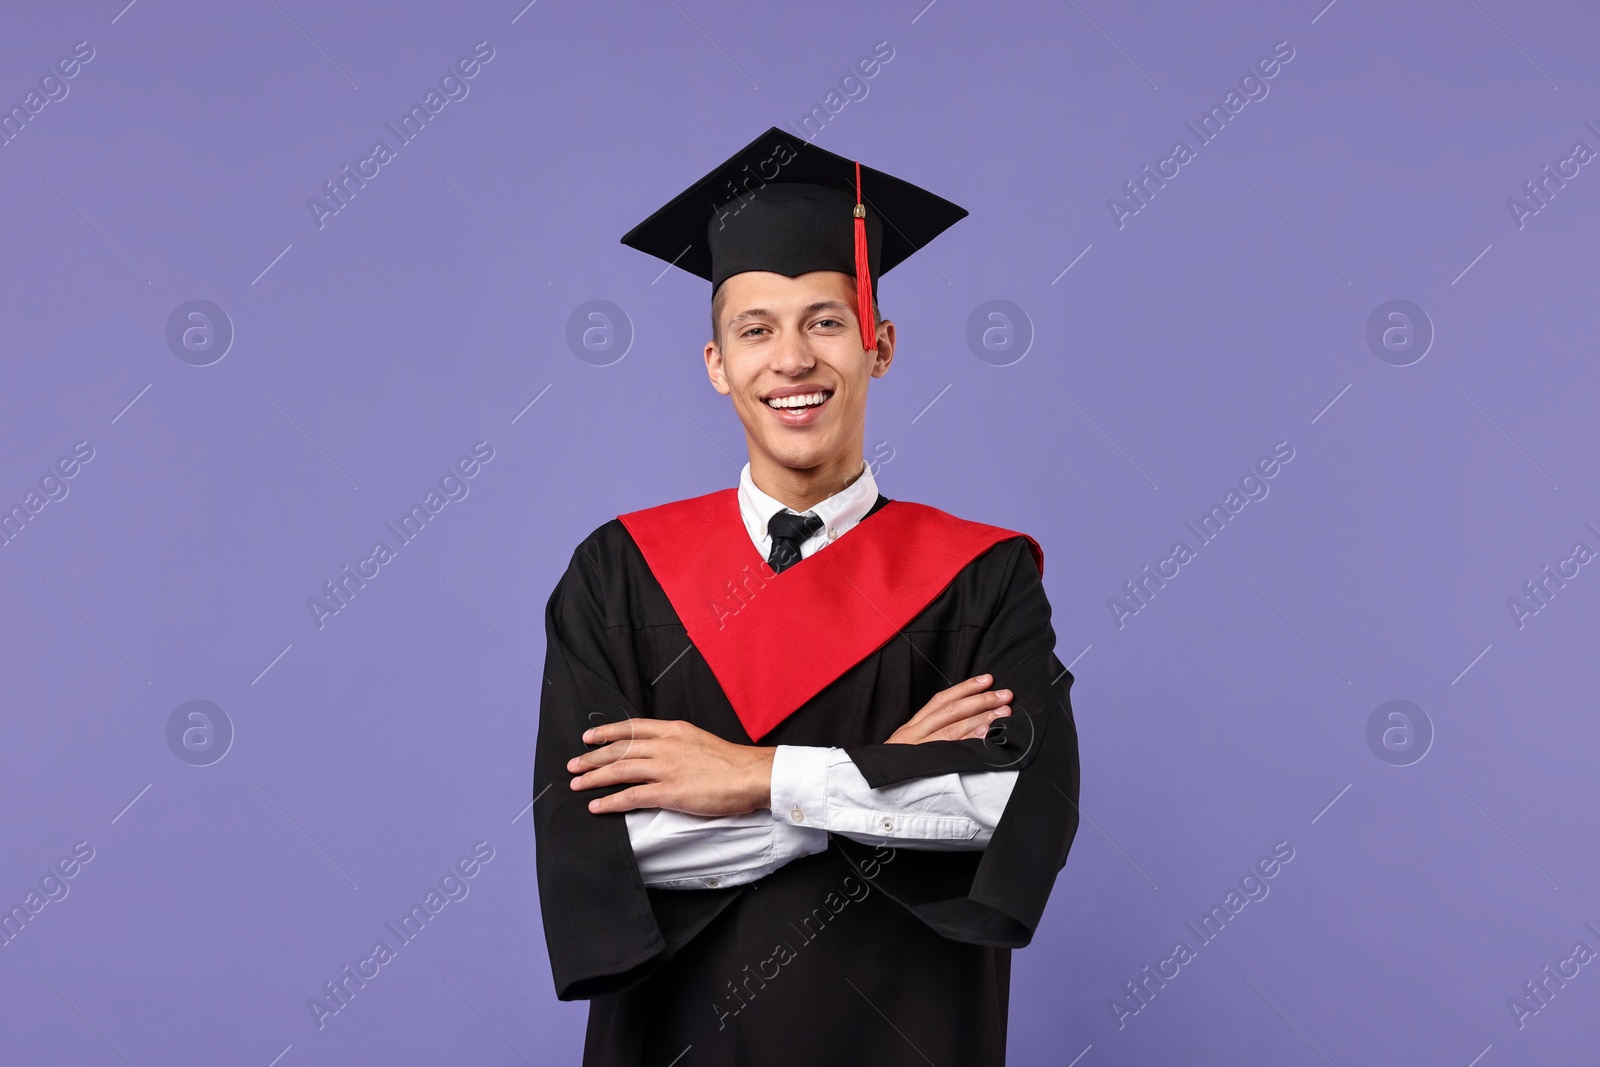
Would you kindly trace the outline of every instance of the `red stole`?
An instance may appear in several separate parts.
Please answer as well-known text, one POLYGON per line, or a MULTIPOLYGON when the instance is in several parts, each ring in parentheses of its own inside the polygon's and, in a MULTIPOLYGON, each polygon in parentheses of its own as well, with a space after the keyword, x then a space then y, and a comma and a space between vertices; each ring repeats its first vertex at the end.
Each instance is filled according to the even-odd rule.
MULTIPOLYGON (((833 543, 775 575, 745 530, 735 487, 619 515, 751 738, 758 741, 841 675, 881 647, 940 594, 961 569, 994 544, 1022 533, 965 520, 923 504, 892 500, 833 543)), ((1028 536, 1028 546, 1042 575, 1042 549, 1028 536)))

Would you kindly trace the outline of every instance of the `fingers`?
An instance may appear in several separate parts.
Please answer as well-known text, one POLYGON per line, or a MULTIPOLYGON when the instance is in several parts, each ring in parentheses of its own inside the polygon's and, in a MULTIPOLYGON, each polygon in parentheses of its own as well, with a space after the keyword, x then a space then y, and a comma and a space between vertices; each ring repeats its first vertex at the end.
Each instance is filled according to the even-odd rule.
POLYGON ((991 724, 1010 715, 1012 709, 1007 705, 964 718, 934 733, 926 740, 959 740, 971 738, 984 739, 991 724))
POLYGON ((1001 689, 960 697, 931 712, 917 725, 930 733, 939 732, 982 714, 1006 706, 1013 695, 1010 690, 1001 689))
POLYGON ((987 685, 993 681, 993 676, 989 674, 980 674, 951 686, 942 692, 947 694, 964 695, 983 690, 987 685))
POLYGON ((579 775, 571 779, 570 786, 574 791, 627 783, 645 783, 657 780, 649 761, 640 759, 622 759, 579 775))
POLYGON ((660 720, 644 718, 629 718, 620 722, 607 723, 586 730, 582 736, 584 744, 604 744, 623 740, 662 737, 676 730, 680 724, 674 720, 660 720))
POLYGON ((991 675, 980 675, 938 692, 909 720, 908 724, 921 724, 930 717, 937 714, 953 701, 982 691, 993 680, 991 675))
POLYGON ((915 716, 893 733, 889 740, 893 743, 920 743, 931 740, 959 739, 970 735, 978 726, 978 717, 1006 706, 1013 694, 1010 690, 1000 689, 985 693, 985 688, 994 681, 992 674, 982 674, 966 680, 937 693, 915 716))
POLYGON ((652 790, 645 786, 636 786, 589 802, 588 807, 590 812, 598 814, 622 812, 654 807, 658 806, 652 790))
POLYGON ((576 773, 626 757, 631 752, 638 754, 637 742, 678 735, 686 728, 693 729, 686 723, 673 720, 659 720, 631 717, 619 722, 608 723, 583 731, 582 740, 586 745, 607 746, 586 753, 567 762, 567 771, 576 773))
POLYGON ((646 759, 659 753, 659 746, 654 739, 624 739, 585 753, 568 761, 566 768, 569 773, 579 774, 629 758, 646 759))
POLYGON ((1004 727, 1004 720, 1009 716, 1010 712, 1009 708, 989 718, 979 722, 971 733, 964 735, 962 739, 987 740, 991 729, 997 725, 1004 727))
POLYGON ((993 676, 988 674, 982 674, 958 683, 936 694, 929 702, 929 706, 940 705, 966 697, 983 692, 993 681, 993 676))

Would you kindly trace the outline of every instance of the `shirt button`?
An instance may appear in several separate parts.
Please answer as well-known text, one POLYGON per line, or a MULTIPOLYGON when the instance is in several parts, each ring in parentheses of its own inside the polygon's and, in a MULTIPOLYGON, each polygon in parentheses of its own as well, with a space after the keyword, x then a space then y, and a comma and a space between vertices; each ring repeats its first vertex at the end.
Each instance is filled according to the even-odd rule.
POLYGON ((798 807, 796 807, 791 810, 790 816, 793 822, 804 822, 804 812, 798 807))
POLYGON ((883 818, 881 825, 885 830, 889 830, 893 828, 893 821, 889 818, 883 818))
POLYGON ((705 884, 709 887, 716 888, 719 884, 719 879, 713 877, 705 879, 705 884))
POLYGON ((827 536, 830 542, 834 540, 838 537, 838 531, 834 528, 829 528, 827 536))

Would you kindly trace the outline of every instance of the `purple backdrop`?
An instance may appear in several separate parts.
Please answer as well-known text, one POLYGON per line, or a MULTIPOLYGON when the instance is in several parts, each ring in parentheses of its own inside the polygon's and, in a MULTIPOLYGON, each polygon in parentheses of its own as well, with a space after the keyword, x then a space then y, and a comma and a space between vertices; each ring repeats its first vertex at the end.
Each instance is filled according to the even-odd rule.
POLYGON ((1015 956, 1011 1036, 1015 1064, 1555 1064, 1593 1050, 1600 984, 1600 859, 1594 841, 1600 485, 1596 481, 1594 239, 1600 215, 1600 12, 1579 0, 1152 4, 718 4, 703 0, 365 5, 100 1, 12 8, 0 37, 0 194, 6 199, 0 473, 5 741, 0 771, 0 1061, 22 1064, 576 1063, 585 1007, 554 1000, 541 934, 529 810, 544 602, 580 538, 616 513, 735 484, 744 436, 703 372, 708 286, 618 244, 619 235, 711 165, 774 123, 931 188, 973 212, 882 286, 902 341, 893 373, 874 385, 866 444, 884 491, 1037 537, 1082 737, 1084 825, 1033 946, 1015 956), (433 918, 408 942, 388 929, 433 890, 433 918), (409 540, 390 530, 416 504, 430 518, 409 540))

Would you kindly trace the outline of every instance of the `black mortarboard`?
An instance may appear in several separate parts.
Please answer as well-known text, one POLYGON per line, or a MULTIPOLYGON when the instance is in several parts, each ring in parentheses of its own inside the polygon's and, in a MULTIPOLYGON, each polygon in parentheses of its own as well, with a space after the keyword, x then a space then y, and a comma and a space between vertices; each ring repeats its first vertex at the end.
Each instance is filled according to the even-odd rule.
POLYGON ((836 270, 856 277, 864 348, 876 348, 870 303, 879 278, 969 213, 964 208, 903 180, 822 149, 773 127, 625 234, 620 241, 712 282, 714 291, 730 275, 755 269, 793 276, 816 270, 836 270))

